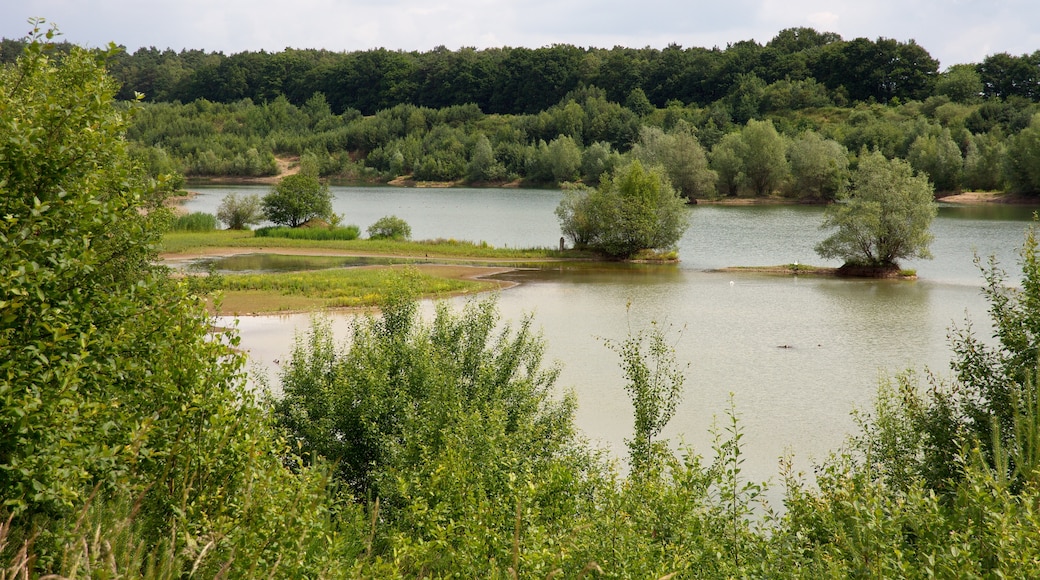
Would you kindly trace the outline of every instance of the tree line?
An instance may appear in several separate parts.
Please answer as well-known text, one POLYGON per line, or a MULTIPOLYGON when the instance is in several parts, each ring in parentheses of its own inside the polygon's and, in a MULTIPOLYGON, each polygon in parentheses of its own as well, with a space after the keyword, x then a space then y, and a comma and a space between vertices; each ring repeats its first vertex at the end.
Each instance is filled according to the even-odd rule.
MULTIPOLYGON (((416 180, 479 183, 519 180, 534 185, 580 182, 596 186, 601 175, 634 155, 646 165, 663 164, 674 185, 687 197, 782 194, 821 200, 833 199, 864 149, 910 161, 916 171, 927 174, 938 192, 974 190, 1040 191, 1036 146, 1040 50, 1031 55, 992 54, 981 63, 955 65, 940 74, 937 62, 914 41, 852 39, 808 28, 785 29, 763 45, 748 40, 720 48, 598 49, 567 46, 416 52, 378 50, 344 53, 308 49, 233 54, 147 49, 113 55, 106 66, 119 85, 117 97, 129 103, 139 93, 144 101, 128 134, 138 156, 156 175, 165 172, 193 177, 274 175, 276 156, 312 155, 323 178, 385 181, 406 175, 416 180), (757 126, 769 122, 783 143, 757 126)), ((0 41, 0 58, 9 61, 25 41, 0 41)), ((59 53, 71 47, 58 42, 59 53)))
MULTIPOLYGON (((671 101, 702 106, 726 100, 739 120, 747 120, 756 90, 775 83, 813 83, 808 98, 824 98, 841 106, 868 101, 883 103, 923 100, 931 96, 1040 99, 1040 51, 1018 56, 1002 53, 987 56, 981 63, 955 65, 940 73, 939 62, 912 40, 854 38, 847 41, 837 34, 808 28, 786 28, 765 44, 749 40, 711 48, 670 45, 665 48, 589 48, 560 44, 538 48, 512 47, 449 50, 442 46, 423 52, 380 49, 346 52, 290 48, 277 52, 241 52, 228 55, 194 49, 144 48, 118 55, 109 65, 110 74, 120 83, 119 98, 127 101, 139 92, 150 102, 189 102, 201 99, 228 104, 245 98, 261 104, 282 96, 300 107, 315 93, 324 93, 335 114, 354 109, 367 116, 403 103, 436 109, 472 103, 487 113, 515 114, 536 113, 557 104, 569 91, 588 86, 604 87, 609 100, 623 104, 638 88, 655 107, 665 107, 671 101)), ((25 41, 6 39, 0 45, 0 58, 9 63, 25 41)))
POLYGON ((346 181, 389 181, 397 178, 481 184, 515 181, 537 186, 579 183, 595 186, 603 174, 632 159, 663 168, 673 186, 689 199, 721 197, 782 195, 805 200, 830 201, 844 187, 862 152, 879 151, 890 159, 903 159, 932 182, 937 192, 966 190, 1040 192, 1039 105, 1021 99, 959 102, 942 95, 898 104, 861 103, 849 108, 825 104, 797 109, 784 105, 801 89, 787 82, 764 88, 761 100, 770 110, 740 123, 718 104, 701 107, 673 102, 666 107, 624 105, 610 100, 605 90, 590 86, 567 93, 561 101, 538 113, 517 115, 487 114, 474 104, 432 109, 404 103, 365 117, 355 110, 336 115, 322 93, 314 94, 299 108, 281 96, 262 104, 247 99, 229 104, 206 101, 144 104, 137 107, 128 135, 136 155, 154 174, 173 173, 189 177, 274 175, 277 171, 276 156, 300 157, 318 168, 319 176, 346 181))

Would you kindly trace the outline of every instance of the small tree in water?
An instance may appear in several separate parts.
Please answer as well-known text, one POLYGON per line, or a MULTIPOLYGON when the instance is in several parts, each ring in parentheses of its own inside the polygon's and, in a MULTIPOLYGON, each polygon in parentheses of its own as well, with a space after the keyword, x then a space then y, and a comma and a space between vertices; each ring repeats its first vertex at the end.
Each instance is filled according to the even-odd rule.
POLYGON ((852 188, 838 197, 838 202, 827 208, 821 229, 837 228, 838 230, 815 247, 820 257, 844 259, 846 266, 891 269, 898 268, 897 260, 904 258, 930 258, 929 245, 932 239, 929 227, 937 212, 932 186, 924 176, 915 175, 907 162, 898 159, 888 160, 879 152, 861 153, 858 169, 852 175, 852 188))

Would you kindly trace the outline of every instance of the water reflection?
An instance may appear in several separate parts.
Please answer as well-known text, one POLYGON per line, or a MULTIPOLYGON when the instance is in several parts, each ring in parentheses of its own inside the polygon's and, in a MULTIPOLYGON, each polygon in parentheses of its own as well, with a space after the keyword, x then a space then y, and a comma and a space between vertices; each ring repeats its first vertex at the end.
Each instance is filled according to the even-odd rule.
MULTIPOLYGON (((677 266, 600 264, 562 265, 512 272, 507 277, 524 283, 501 293, 499 300, 503 320, 514 320, 530 312, 546 338, 549 358, 564 362, 560 385, 574 390, 579 400, 578 425, 592 439, 623 455, 623 439, 631 434, 631 411, 615 355, 603 345, 603 339, 618 339, 654 320, 672 327, 678 359, 690 363, 685 401, 665 435, 684 438, 705 453, 712 442, 707 432, 714 416, 727 408, 731 392, 745 428, 746 475, 759 480, 776 474, 777 457, 792 449, 804 465, 838 447, 853 425, 848 413, 854 408, 869 406, 880 378, 908 369, 949 374, 948 328, 969 318, 983 337, 987 335, 987 306, 979 291, 981 279, 972 254, 993 255, 1014 275, 1018 249, 1031 219, 1031 207, 943 207, 933 227, 935 260, 915 260, 904 265, 918 270, 919 281, 861 281, 709 271, 721 267, 774 265, 797 262, 832 266, 816 257, 812 247, 825 236, 818 229, 822 208, 799 206, 730 207, 698 206, 690 208, 692 227, 680 244, 681 263, 677 266)), ((487 241, 494 245, 553 245, 560 235, 554 213, 560 192, 519 190, 403 190, 372 188, 334 188, 337 211, 361 226, 393 212, 409 221, 417 238, 440 237, 487 241)), ((242 343, 259 367, 275 374, 288 353, 294 333, 307 329, 309 315, 241 319, 242 343)), ((345 339, 350 318, 334 317, 336 335, 345 339)), ((209 196, 216 204, 224 193, 215 189, 209 196)))
POLYGON ((396 263, 401 262, 383 258, 328 256, 305 256, 264 253, 253 253, 213 258, 206 258, 193 261, 192 268, 202 270, 212 269, 221 273, 274 272, 289 272, 360 266, 364 265, 396 263))

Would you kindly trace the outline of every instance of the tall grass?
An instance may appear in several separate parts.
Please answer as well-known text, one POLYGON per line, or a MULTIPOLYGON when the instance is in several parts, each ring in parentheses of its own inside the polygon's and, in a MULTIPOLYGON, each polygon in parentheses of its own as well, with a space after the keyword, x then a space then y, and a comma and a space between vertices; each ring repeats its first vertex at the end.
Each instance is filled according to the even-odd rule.
POLYGON ((281 226, 275 226, 260 228, 254 231, 255 236, 259 238, 283 238, 301 240, 332 241, 346 241, 355 240, 360 237, 360 228, 354 225, 339 227, 309 227, 293 228, 281 226))
POLYGON ((202 212, 196 212, 179 216, 172 224, 172 231, 200 232, 213 231, 217 229, 217 220, 214 215, 202 212))

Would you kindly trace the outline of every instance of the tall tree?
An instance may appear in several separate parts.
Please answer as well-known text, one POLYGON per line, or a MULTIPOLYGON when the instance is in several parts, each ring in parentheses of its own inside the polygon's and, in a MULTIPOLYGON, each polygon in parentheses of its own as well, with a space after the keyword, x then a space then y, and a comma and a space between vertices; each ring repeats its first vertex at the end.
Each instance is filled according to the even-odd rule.
POLYGON ((784 138, 778 133, 770 120, 762 121, 750 120, 741 132, 743 146, 740 150, 741 154, 744 177, 749 188, 758 196, 767 196, 776 191, 787 178, 790 172, 786 156, 786 144, 784 138))
POLYGON ((718 175, 709 168, 706 154, 693 133, 693 129, 684 123, 677 131, 667 134, 655 127, 644 127, 640 132, 640 139, 632 151, 633 156, 643 162, 646 166, 662 165, 672 184, 679 193, 688 199, 711 197, 715 195, 715 183, 718 175))
POLYGON ((944 129, 937 134, 922 135, 917 137, 909 149, 908 160, 914 169, 928 176, 937 191, 945 192, 954 191, 960 188, 963 165, 963 158, 959 147, 952 137, 949 129, 944 129))
POLYGON ((843 146, 835 141, 824 138, 814 131, 807 131, 791 142, 788 150, 792 179, 790 186, 792 192, 798 196, 831 201, 846 185, 848 178, 848 152, 843 146))
POLYGON ((1040 113, 1034 115, 1029 126, 1010 139, 1007 151, 1006 164, 1008 179, 1012 188, 1016 191, 1024 193, 1040 193, 1040 113))
POLYGON ((849 266, 889 269, 898 268, 898 260, 906 258, 929 258, 929 247, 932 237, 928 229, 937 212, 932 186, 924 176, 915 175, 911 166, 906 162, 898 159, 888 160, 879 152, 860 154, 859 164, 852 176, 851 190, 839 196, 839 202, 828 206, 821 228, 838 230, 816 246, 817 253, 824 258, 840 258, 849 266))

